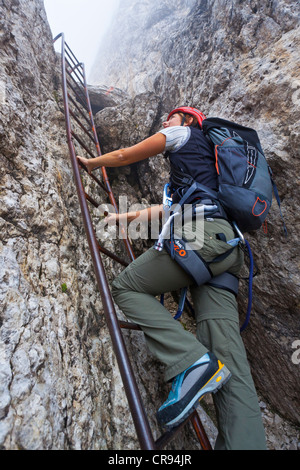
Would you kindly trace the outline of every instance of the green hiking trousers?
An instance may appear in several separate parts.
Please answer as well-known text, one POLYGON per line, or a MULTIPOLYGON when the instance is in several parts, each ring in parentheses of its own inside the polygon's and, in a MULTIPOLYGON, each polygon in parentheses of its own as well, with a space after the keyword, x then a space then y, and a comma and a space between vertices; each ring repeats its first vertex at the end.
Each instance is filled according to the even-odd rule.
MULTIPOLYGON (((257 450, 266 448, 265 437, 257 396, 239 329, 239 323, 237 303, 234 295, 226 290, 206 285, 194 286, 191 278, 164 250, 160 252, 151 248, 128 266, 113 282, 112 293, 115 301, 126 316, 142 328, 149 350, 166 365, 165 380, 169 381, 189 367, 209 350, 213 352, 228 368, 233 376, 214 396, 218 423, 218 436, 214 449, 241 450, 251 449, 257 450), (197 324, 196 337, 182 327, 159 301, 159 296, 164 293, 178 290, 186 286, 190 286, 197 324)), ((217 234, 223 233, 227 241, 236 237, 229 223, 221 218, 204 222, 204 244, 198 251, 207 263, 231 248, 228 244, 218 238, 217 234)), ((237 246, 224 260, 209 265, 214 276, 227 271, 237 276, 243 264, 243 253, 237 246)), ((186 227, 185 238, 190 228, 186 227)))

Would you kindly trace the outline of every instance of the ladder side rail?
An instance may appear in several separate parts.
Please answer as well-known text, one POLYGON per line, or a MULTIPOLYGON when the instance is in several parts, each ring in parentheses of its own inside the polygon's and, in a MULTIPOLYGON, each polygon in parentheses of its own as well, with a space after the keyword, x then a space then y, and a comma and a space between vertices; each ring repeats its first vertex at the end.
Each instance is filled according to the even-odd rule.
POLYGON ((80 114, 85 120, 90 127, 90 121, 89 117, 85 116, 78 104, 71 95, 71 94, 68 93, 68 97, 72 104, 80 114))
POLYGON ((98 248, 98 245, 93 228, 92 223, 84 193, 82 182, 73 144, 68 108, 66 74, 65 71, 64 36, 62 33, 62 62, 63 90, 67 136, 73 170, 85 228, 94 266, 98 287, 100 291, 107 324, 111 337, 124 386, 125 391, 140 444, 143 450, 155 450, 155 445, 149 424, 143 405, 126 349, 124 341, 118 321, 98 248))

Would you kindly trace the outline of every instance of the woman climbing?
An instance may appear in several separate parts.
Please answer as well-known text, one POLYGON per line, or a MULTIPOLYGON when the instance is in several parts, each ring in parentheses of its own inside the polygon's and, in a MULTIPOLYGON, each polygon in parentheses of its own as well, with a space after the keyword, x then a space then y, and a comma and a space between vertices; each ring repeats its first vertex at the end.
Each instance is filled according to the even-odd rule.
MULTIPOLYGON (((212 148, 201 129, 204 116, 199 110, 189 107, 180 107, 171 112, 160 131, 134 146, 110 152, 94 159, 78 158, 90 172, 99 167, 117 167, 131 164, 167 151, 171 166, 170 184, 173 207, 177 204, 208 208, 208 213, 204 215, 204 224, 196 225, 194 220, 183 225, 183 240, 187 240, 196 233, 203 242, 196 251, 196 259, 191 262, 193 270, 180 263, 165 243, 159 250, 153 247, 130 264, 113 282, 112 291, 115 302, 129 319, 139 325, 143 331, 149 348, 155 356, 166 365, 165 380, 173 382, 170 394, 157 413, 158 422, 168 427, 174 427, 188 417, 205 393, 213 392, 218 422, 218 436, 214 449, 266 449, 265 436, 257 397, 239 328, 239 320, 235 292, 222 282, 224 272, 236 279, 243 264, 243 255, 238 245, 232 248, 227 242, 235 238, 235 233, 222 208, 201 189, 190 194, 184 180, 188 176, 211 189, 217 190, 217 175, 212 148), (157 298, 161 294, 183 288, 189 286, 193 301, 197 326, 196 337, 185 329, 174 319, 157 298)), ((108 216, 109 221, 118 221, 125 217, 129 222, 135 218, 147 220, 163 212, 162 204, 139 212, 108 216)))

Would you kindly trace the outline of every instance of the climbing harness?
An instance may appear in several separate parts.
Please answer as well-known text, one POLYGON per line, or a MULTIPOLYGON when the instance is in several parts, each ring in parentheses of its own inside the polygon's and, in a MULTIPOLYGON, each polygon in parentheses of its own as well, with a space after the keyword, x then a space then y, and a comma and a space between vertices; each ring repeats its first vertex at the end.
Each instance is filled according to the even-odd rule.
MULTIPOLYGON (((187 241, 183 238, 177 238, 174 234, 174 221, 179 218, 182 219, 184 214, 184 221, 193 220, 197 214, 202 214, 207 220, 219 210, 219 205, 215 204, 205 204, 189 205, 182 213, 181 209, 183 202, 190 196, 187 193, 178 204, 172 204, 172 199, 170 193, 170 184, 164 186, 163 199, 163 205, 167 212, 168 216, 163 226, 158 239, 153 247, 158 251, 165 249, 170 256, 182 267, 198 286, 206 284, 215 287, 226 290, 237 296, 238 294, 239 278, 228 272, 225 272, 220 275, 213 277, 209 264, 220 261, 231 254, 235 247, 240 246, 244 252, 247 250, 250 262, 248 285, 248 304, 247 308, 246 319, 240 330, 242 332, 248 325, 251 313, 252 299, 253 259, 249 243, 244 236, 235 222, 231 223, 237 236, 229 241, 226 241, 224 234, 218 234, 220 239, 228 244, 231 247, 222 255, 218 256, 208 264, 196 250, 192 249, 187 241), (175 207, 174 212, 171 207, 175 207)), ((173 319, 177 320, 181 317, 187 300, 187 286, 181 289, 177 312, 173 319)), ((163 305, 164 299, 163 294, 160 301, 163 305)))
POLYGON ((165 239, 169 238, 168 235, 172 238, 173 234, 174 222, 177 220, 181 220, 183 216, 186 223, 191 220, 197 216, 212 216, 218 210, 218 206, 213 204, 207 205, 208 204, 203 204, 196 206, 191 205, 187 208, 184 208, 184 213, 182 210, 180 205, 176 206, 171 210, 172 199, 168 198, 167 206, 164 201, 164 207, 167 214, 166 220, 163 226, 158 239, 155 244, 155 249, 158 251, 162 251, 164 244, 165 239))

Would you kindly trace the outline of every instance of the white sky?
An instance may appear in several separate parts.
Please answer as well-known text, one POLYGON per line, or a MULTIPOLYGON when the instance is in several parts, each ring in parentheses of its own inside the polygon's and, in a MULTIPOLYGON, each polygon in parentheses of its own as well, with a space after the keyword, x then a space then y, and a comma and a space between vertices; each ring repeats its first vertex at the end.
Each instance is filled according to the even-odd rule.
MULTIPOLYGON (((84 63, 87 77, 88 78, 98 50, 104 34, 111 21, 113 13, 118 5, 120 0, 44 0, 47 17, 50 25, 53 37, 62 32, 65 34, 65 39, 71 49, 79 61, 84 63)), ((55 49, 60 51, 61 43, 59 39, 55 45, 55 49)))

